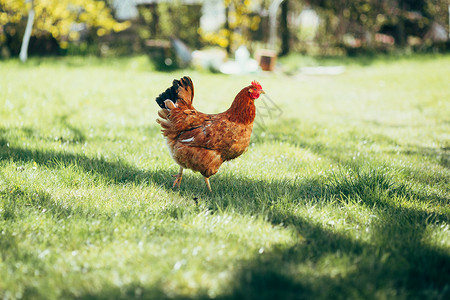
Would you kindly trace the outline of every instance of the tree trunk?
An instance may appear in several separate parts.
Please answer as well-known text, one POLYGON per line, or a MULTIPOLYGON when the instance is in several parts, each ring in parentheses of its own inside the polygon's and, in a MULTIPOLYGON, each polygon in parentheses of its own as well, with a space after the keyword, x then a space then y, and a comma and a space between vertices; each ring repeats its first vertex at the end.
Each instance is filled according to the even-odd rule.
POLYGON ((31 35, 34 21, 35 13, 34 8, 34 4, 33 0, 31 0, 31 7, 29 11, 27 23, 23 38, 23 39, 19 56, 21 61, 23 62, 27 61, 28 53, 27 55, 29 42, 31 35))
POLYGON ((400 11, 400 12, 397 16, 398 19, 398 23, 396 27, 397 43, 400 47, 404 47, 406 44, 406 39, 405 24, 406 20, 404 15, 407 11, 407 9, 405 1, 399 1, 398 7, 399 5, 400 11))
POLYGON ((289 0, 286 0, 282 2, 281 7, 281 18, 280 22, 281 36, 281 49, 280 56, 287 55, 290 51, 290 33, 288 25, 288 18, 289 4, 289 0))
POLYGON ((232 42, 232 31, 230 27, 229 20, 230 10, 230 6, 226 6, 225 9, 225 22, 224 27, 227 33, 226 33, 227 35, 228 43, 226 48, 227 54, 231 54, 233 40, 232 42))
POLYGON ((396 27, 396 34, 397 38, 396 43, 397 41, 398 46, 403 47, 406 45, 405 26, 405 21, 403 18, 403 16, 401 16, 396 27))

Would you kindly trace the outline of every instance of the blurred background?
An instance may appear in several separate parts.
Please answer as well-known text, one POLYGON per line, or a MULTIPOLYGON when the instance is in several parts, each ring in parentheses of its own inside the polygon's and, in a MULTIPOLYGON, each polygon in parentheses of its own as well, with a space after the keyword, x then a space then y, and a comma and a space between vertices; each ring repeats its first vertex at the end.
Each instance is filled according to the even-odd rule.
POLYGON ((29 56, 45 56, 90 55, 102 57, 140 55, 148 55, 157 70, 170 70, 191 66, 226 73, 241 73, 252 72, 258 67, 264 70, 275 70, 277 57, 292 54, 319 56, 352 56, 382 53, 445 52, 449 50, 449 18, 450 6, 448 0, 283 0, 172 0, 9 0, 0 0, 0 58, 5 59, 20 56, 23 61, 29 56))

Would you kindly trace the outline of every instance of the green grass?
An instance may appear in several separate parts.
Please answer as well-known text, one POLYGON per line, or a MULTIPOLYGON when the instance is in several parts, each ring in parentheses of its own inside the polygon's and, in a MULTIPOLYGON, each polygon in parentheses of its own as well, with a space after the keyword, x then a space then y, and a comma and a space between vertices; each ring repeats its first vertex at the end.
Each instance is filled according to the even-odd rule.
MULTIPOLYGON (((368 64, 346 60, 346 73, 336 77, 267 75, 230 77, 199 72, 155 73, 145 58, 99 60, 92 58, 34 59, 24 65, 16 61, 0 61, 0 285, 0 299, 211 299, 447 299, 450 293, 450 84, 449 55, 371 60, 368 64), (154 99, 172 80, 185 74, 190 75, 196 85, 196 108, 213 113, 227 109, 236 92, 256 78, 279 109, 268 114, 260 99, 258 125, 249 151, 236 160, 225 164, 211 180, 213 194, 208 193, 200 174, 186 171, 180 190, 171 190, 172 176, 179 170, 170 157, 156 122, 157 108, 154 99)), ((301 58, 289 58, 291 65, 302 65, 301 58)), ((308 64, 327 64, 331 61, 316 61, 308 64)))

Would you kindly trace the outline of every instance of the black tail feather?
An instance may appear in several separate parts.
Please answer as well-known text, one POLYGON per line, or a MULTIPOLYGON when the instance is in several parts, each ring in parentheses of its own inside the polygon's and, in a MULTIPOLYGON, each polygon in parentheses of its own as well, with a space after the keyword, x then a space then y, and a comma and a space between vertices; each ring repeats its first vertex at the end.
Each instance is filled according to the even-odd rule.
POLYGON ((175 103, 178 99, 178 95, 177 91, 180 85, 180 81, 178 80, 174 80, 172 86, 166 89, 166 91, 160 94, 155 100, 160 107, 164 109, 166 108, 164 101, 168 99, 175 103))
POLYGON ((168 99, 175 103, 180 99, 182 99, 182 102, 186 105, 191 105, 194 95, 194 89, 192 80, 189 77, 185 76, 179 80, 174 80, 172 86, 166 89, 166 91, 162 93, 155 99, 158 105, 162 108, 166 108, 164 101, 168 99), (179 89, 181 87, 184 89, 179 89))

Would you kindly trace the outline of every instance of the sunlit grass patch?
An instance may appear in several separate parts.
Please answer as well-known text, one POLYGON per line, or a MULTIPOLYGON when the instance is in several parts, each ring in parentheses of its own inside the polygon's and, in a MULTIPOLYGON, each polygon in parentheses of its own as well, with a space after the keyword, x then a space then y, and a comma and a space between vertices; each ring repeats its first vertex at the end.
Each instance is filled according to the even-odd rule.
MULTIPOLYGON (((450 246, 449 233, 450 204, 449 139, 450 94, 447 56, 418 57, 361 61, 309 61, 310 65, 345 63, 346 73, 335 77, 270 75, 233 77, 196 72, 158 73, 152 71, 143 57, 101 60, 94 58, 35 59, 24 65, 11 61, 1 62, 0 95, 0 297, 8 299, 170 299, 446 299, 449 293, 450 246), (173 81, 186 73, 193 78, 196 89, 195 107, 206 112, 220 112, 227 108, 236 92, 256 78, 281 112, 264 118, 264 122, 257 126, 249 150, 236 160, 225 163, 211 181, 213 193, 209 193, 200 174, 185 170, 180 190, 172 189, 173 176, 179 169, 171 158, 155 120, 158 107, 152 100, 173 81)), ((293 57, 290 64, 305 64, 293 57)))

